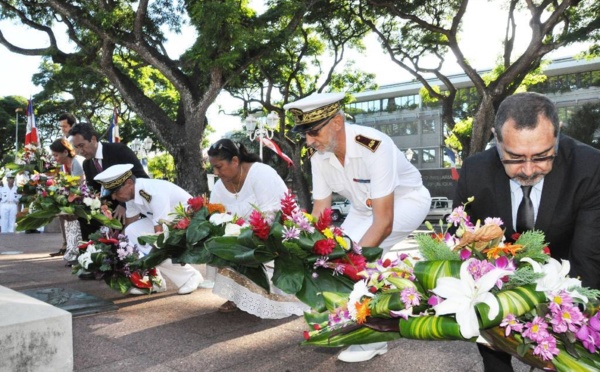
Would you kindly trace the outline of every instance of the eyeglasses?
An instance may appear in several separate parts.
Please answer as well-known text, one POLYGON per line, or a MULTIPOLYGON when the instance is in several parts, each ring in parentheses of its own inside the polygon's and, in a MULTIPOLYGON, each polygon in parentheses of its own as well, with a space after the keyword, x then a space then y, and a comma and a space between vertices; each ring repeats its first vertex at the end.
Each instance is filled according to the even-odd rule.
POLYGON ((530 159, 511 159, 501 160, 501 162, 505 165, 520 165, 524 164, 528 162, 537 163, 544 163, 549 161, 553 161, 556 157, 555 153, 552 155, 532 158, 530 159))
POLYGON ((299 133, 299 134, 302 138, 306 138, 307 135, 313 137, 314 137, 318 136, 320 132, 335 116, 328 120, 323 124, 316 129, 312 129, 305 132, 299 133))

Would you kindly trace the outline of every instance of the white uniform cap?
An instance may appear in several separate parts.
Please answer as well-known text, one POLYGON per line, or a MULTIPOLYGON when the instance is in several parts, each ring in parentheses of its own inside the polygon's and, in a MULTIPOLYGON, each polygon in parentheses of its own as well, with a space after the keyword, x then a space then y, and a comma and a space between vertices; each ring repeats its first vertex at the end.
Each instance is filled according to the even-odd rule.
POLYGON ((94 177, 94 180, 98 181, 102 186, 104 190, 102 193, 102 198, 109 195, 118 188, 124 184, 126 180, 132 176, 132 172, 133 164, 117 164, 119 165, 114 165, 108 168, 94 177))
POLYGON ((297 133, 305 132, 329 119, 337 114, 341 107, 341 101, 345 98, 345 93, 316 93, 309 96, 288 104, 284 105, 284 109, 288 110, 294 117, 295 125, 290 131, 297 133))

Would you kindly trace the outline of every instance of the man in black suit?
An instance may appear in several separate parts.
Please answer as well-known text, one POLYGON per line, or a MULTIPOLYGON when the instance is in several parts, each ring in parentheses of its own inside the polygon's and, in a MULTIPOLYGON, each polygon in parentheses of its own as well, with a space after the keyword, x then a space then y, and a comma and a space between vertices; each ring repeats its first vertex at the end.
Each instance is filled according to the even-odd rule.
MULTIPOLYGON (((512 240, 513 233, 533 229, 544 232, 553 258, 570 260, 571 275, 580 277, 584 286, 600 289, 600 204, 600 151, 560 134, 560 124, 554 104, 545 96, 535 93, 520 93, 506 98, 498 108, 493 130, 496 146, 466 159, 462 167, 454 201, 455 206, 465 203, 469 197, 474 196, 474 202, 468 204, 466 210, 473 221, 490 217, 500 217, 504 223, 506 240, 512 240), (519 210, 523 198, 527 199, 528 192, 533 207, 530 226, 519 227, 523 215, 519 210)), ((512 371, 510 354, 494 351, 484 346, 478 345, 483 358, 485 371, 512 371)))
MULTIPOLYGON (((95 176, 112 165, 121 164, 133 164, 132 173, 139 178, 148 178, 148 176, 134 152, 124 144, 120 143, 107 143, 99 141, 99 136, 91 124, 87 123, 80 123, 73 126, 69 132, 70 139, 77 153, 85 158, 82 164, 88 187, 97 192, 101 192, 101 184, 93 179, 95 176)), ((99 222, 93 219, 88 223, 85 219, 79 219, 81 228, 82 240, 89 240, 89 235, 100 229, 101 225, 99 222)), ((125 222, 125 209, 124 205, 118 205, 114 210, 113 215, 123 223, 125 222)), ((91 273, 83 273, 79 275, 79 279, 96 279, 91 273)))
POLYGON ((83 166, 88 186, 99 192, 102 186, 93 178, 103 170, 113 165, 120 164, 133 164, 132 174, 139 178, 149 178, 141 163, 133 151, 128 147, 122 143, 108 143, 99 141, 99 136, 90 123, 79 123, 73 127, 69 133, 72 136, 71 141, 78 154, 84 157, 83 166))

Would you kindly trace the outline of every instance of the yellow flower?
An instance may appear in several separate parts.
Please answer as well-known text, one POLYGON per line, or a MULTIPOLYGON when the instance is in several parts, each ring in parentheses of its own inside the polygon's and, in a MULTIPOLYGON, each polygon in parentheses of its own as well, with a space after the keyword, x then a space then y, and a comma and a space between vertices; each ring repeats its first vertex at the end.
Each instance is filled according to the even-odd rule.
POLYGON ((333 239, 334 237, 333 233, 330 228, 327 228, 322 231, 322 232, 325 237, 329 239, 333 239))
POLYGON ((309 222, 314 223, 315 221, 315 219, 310 213, 304 212, 303 213, 305 217, 306 218, 307 218, 309 222))
POLYGON ((345 250, 347 250, 350 248, 347 241, 341 236, 335 236, 335 239, 338 244, 345 250))

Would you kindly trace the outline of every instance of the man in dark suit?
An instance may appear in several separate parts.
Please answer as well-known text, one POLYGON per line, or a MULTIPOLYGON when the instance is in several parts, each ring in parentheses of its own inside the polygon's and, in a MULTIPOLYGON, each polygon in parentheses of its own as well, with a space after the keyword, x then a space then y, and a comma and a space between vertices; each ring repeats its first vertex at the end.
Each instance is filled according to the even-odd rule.
MULTIPOLYGON (((498 108, 493 131, 497 146, 466 159, 462 167, 454 201, 455 206, 465 203, 469 197, 474 196, 474 202, 468 204, 466 210, 472 221, 489 217, 500 217, 504 223, 506 240, 512 240, 513 233, 534 229, 544 232, 553 258, 570 260, 571 275, 580 277, 584 286, 600 289, 600 185, 600 151, 560 134, 560 124, 554 104, 545 96, 535 93, 520 93, 506 98, 498 108), (531 212, 522 213, 519 208, 532 209, 531 212), (522 202, 531 207, 520 206, 522 202)), ((478 345, 483 358, 485 371, 512 371, 510 354, 494 351, 484 346, 478 345)))
MULTIPOLYGON (((97 192, 101 192, 101 185, 93 178, 99 173, 113 165, 120 164, 133 164, 132 174, 139 178, 149 178, 136 155, 131 149, 122 143, 107 143, 99 141, 99 136, 91 124, 87 123, 80 123, 72 127, 69 133, 73 146, 78 153, 86 159, 83 162, 83 168, 88 186, 97 192)), ((82 236, 85 241, 90 234, 98 230, 99 225, 81 223, 82 236)), ((120 205, 115 208, 114 216, 123 222, 125 214, 124 206, 120 205)))

